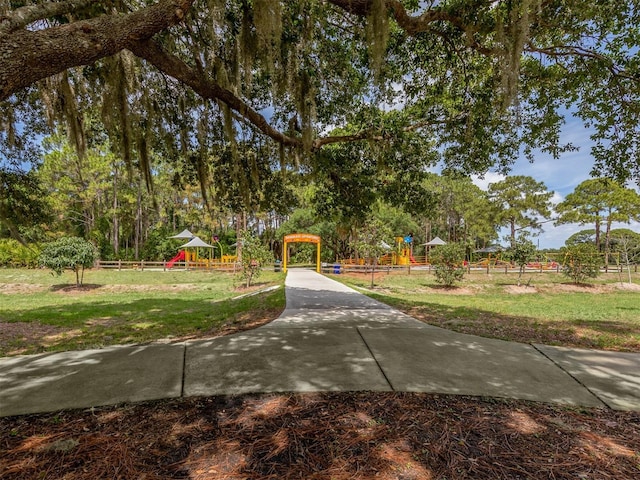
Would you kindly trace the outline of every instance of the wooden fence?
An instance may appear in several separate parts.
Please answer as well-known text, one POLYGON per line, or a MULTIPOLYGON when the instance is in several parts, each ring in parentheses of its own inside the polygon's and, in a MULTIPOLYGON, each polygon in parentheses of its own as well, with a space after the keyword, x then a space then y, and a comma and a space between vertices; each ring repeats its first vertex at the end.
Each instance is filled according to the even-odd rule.
MULTIPOLYGON (((505 262, 494 264, 481 264, 467 263, 464 267, 468 274, 473 272, 491 274, 499 273, 508 274, 510 273, 515 274, 519 273, 519 267, 505 262)), ((340 262, 333 264, 322 264, 322 273, 345 273, 349 272, 360 273, 371 273, 374 268, 371 264, 357 264, 349 262, 340 262)), ((375 272, 397 273, 406 272, 430 272, 436 268, 430 264, 413 264, 409 265, 375 265, 375 272)), ((526 266, 524 272, 527 273, 562 273, 562 266, 554 262, 553 264, 539 263, 533 263, 526 266)), ((601 269, 601 273, 620 273, 628 271, 626 265, 610 265, 601 269)), ((633 272, 638 274, 638 264, 630 266, 633 272)))
POLYGON ((151 270, 155 271, 180 270, 210 270, 232 272, 237 272, 240 268, 238 263, 223 262, 217 261, 188 261, 174 262, 170 268, 167 261, 124 261, 120 260, 112 261, 105 261, 99 260, 97 263, 97 268, 117 270, 135 270, 140 271, 151 270))

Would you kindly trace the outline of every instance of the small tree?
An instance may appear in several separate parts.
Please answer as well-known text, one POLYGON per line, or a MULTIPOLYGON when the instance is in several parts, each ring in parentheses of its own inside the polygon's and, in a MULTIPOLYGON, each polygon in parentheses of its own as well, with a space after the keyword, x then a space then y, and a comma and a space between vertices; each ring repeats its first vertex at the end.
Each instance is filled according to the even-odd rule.
POLYGON ((92 267, 96 259, 96 252, 95 248, 90 242, 78 237, 63 237, 55 241, 44 246, 39 258, 39 263, 43 266, 52 270, 58 275, 61 275, 64 270, 71 270, 75 272, 76 278, 76 285, 79 286, 83 284, 84 269, 92 267))
POLYGON ((564 254, 563 273, 568 277, 572 279, 575 284, 583 283, 588 278, 595 278, 600 274, 601 256, 594 244, 583 243, 561 248, 561 253, 564 254))
POLYGON ((242 257, 241 262, 242 270, 240 276, 246 283, 247 288, 251 286, 253 280, 259 277, 262 268, 267 264, 273 262, 273 254, 268 248, 261 243, 260 239, 249 232, 244 232, 242 240, 242 257))
POLYGON ((462 281, 465 271, 463 264, 465 256, 465 248, 462 244, 456 243, 450 243, 445 245, 437 246, 430 255, 431 262, 435 269, 434 273, 436 281, 444 286, 451 287, 458 281, 462 281))
POLYGON ((385 245, 392 235, 390 228, 380 220, 375 218, 370 218, 364 227, 358 231, 358 239, 353 245, 354 249, 363 257, 371 259, 372 263, 371 278, 371 287, 374 288, 375 272, 378 260, 378 257, 388 252, 388 246, 385 245))
POLYGON ((535 244, 527 238, 526 234, 523 233, 518 236, 513 245, 508 248, 506 253, 509 259, 519 266, 518 285, 519 287, 521 284, 521 280, 527 264, 534 259, 537 251, 535 244))
POLYGON ((613 251, 619 255, 622 263, 626 268, 627 271, 628 283, 632 284, 631 265, 640 261, 640 234, 634 232, 628 229, 618 229, 611 232, 611 239, 613 251))

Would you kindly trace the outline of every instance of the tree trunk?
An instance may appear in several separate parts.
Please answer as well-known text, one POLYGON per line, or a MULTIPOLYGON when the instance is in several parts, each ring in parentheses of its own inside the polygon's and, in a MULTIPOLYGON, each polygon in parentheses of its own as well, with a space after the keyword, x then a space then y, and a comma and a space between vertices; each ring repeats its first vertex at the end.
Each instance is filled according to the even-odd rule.
POLYGON ((605 269, 608 268, 609 264, 610 242, 610 237, 612 221, 612 213, 610 208, 606 223, 605 242, 604 250, 605 256, 605 269))
POLYGON ((600 242, 601 224, 601 220, 599 216, 597 216, 595 222, 595 243, 596 247, 600 252, 600 242))
POLYGON ((244 215, 242 212, 236 215, 236 243, 237 245, 236 250, 237 262, 242 262, 242 240, 244 232, 244 215))
POLYGON ((372 266, 371 285, 372 290, 374 287, 375 276, 375 272, 377 260, 378 259, 374 257, 373 259, 372 266))
POLYGON ((117 187, 118 171, 116 166, 114 170, 113 187, 113 233, 112 244, 115 256, 117 257, 120 249, 119 234, 120 227, 119 229, 118 204, 118 185, 117 187))
POLYGON ((516 238, 515 219, 511 218, 513 219, 510 219, 510 236, 511 248, 515 248, 516 238))

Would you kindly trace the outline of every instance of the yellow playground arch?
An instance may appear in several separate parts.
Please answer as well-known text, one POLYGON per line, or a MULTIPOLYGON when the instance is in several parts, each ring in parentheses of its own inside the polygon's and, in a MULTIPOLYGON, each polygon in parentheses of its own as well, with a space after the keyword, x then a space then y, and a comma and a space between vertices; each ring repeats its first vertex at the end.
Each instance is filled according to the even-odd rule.
POLYGON ((288 243, 315 243, 317 246, 317 253, 316 270, 319 274, 321 270, 320 254, 321 242, 320 236, 311 234, 303 233, 296 233, 294 234, 284 235, 283 254, 283 271, 287 272, 288 243))

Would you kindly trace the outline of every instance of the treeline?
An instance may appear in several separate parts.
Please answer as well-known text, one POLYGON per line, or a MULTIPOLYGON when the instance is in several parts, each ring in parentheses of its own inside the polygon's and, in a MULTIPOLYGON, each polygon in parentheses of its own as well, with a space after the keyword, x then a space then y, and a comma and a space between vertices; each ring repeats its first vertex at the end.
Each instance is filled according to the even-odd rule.
MULTIPOLYGON (((258 235, 278 259, 281 255, 281 240, 287 233, 306 232, 322 236, 322 257, 327 262, 359 256, 362 237, 370 234, 372 225, 382 225, 375 232, 380 241, 393 245, 395 237, 413 237, 413 255, 424 255, 424 243, 438 236, 449 243, 461 243, 468 252, 500 242, 499 233, 503 227, 508 233, 504 240, 513 248, 518 238, 539 234, 547 222, 563 223, 574 222, 594 226, 593 234, 572 237, 569 242, 590 241, 607 253, 617 241, 612 229, 613 222, 626 222, 640 218, 640 196, 608 179, 592 179, 584 182, 558 206, 551 203, 553 193, 541 182, 527 176, 511 176, 489 185, 488 191, 481 190, 468 176, 430 174, 427 163, 418 153, 399 144, 397 151, 378 151, 365 141, 329 147, 316 155, 313 172, 282 165, 281 152, 252 142, 212 145, 206 154, 190 152, 166 160, 160 151, 147 160, 148 170, 118 158, 106 140, 95 142, 80 156, 64 137, 48 137, 43 143, 45 152, 37 167, 22 176, 28 180, 21 191, 14 177, 12 185, 16 191, 3 206, 14 214, 14 224, 3 223, 0 233, 0 265, 32 266, 42 244, 63 236, 79 236, 94 243, 102 260, 167 260, 174 256, 181 242, 169 238, 185 228, 217 247, 213 255, 234 253, 246 230, 258 235)), ((311 262, 315 259, 312 245, 292 245, 292 261, 311 262)))

